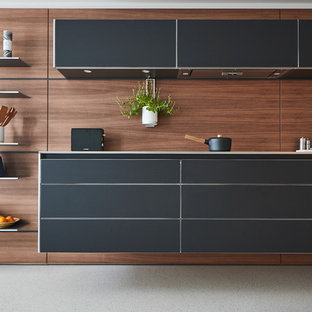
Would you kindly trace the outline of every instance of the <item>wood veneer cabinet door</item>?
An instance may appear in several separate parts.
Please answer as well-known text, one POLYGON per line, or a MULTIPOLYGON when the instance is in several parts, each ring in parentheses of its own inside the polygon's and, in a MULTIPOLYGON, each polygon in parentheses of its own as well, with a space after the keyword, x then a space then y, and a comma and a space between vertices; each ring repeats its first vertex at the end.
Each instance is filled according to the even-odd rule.
POLYGON ((9 107, 15 107, 18 113, 5 128, 5 142, 14 142, 19 143, 19 146, 6 146, 0 147, 0 150, 11 151, 32 151, 47 150, 47 82, 43 80, 0 80, 0 91, 19 91, 26 96, 11 98, 0 98, 0 106, 5 105, 9 107))
POLYGON ((32 264, 30 263, 38 264, 42 264, 46 263, 46 253, 38 253, 37 242, 37 233, 29 232, 19 233, 21 232, 0 232, 0 263, 5 264, 23 263, 32 264))
MULTIPOLYGON (((0 27, 1 41, 2 39, 2 30, 9 30, 13 32, 13 57, 19 57, 30 66, 28 67, 0 67, 0 78, 47 78, 47 67, 48 55, 47 51, 48 33, 48 9, 0 9, 0 27)), ((2 55, 2 47, 1 49, 1 57, 2 55)))

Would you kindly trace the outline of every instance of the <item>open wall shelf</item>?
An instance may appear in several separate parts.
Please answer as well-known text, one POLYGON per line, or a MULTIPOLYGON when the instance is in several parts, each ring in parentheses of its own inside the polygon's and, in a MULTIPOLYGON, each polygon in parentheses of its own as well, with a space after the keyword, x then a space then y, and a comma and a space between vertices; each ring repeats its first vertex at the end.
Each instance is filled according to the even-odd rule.
POLYGON ((22 60, 18 57, 0 57, 0 67, 29 67, 29 65, 27 64, 22 60))
POLYGON ((33 226, 30 225, 25 223, 24 221, 24 224, 22 219, 20 222, 19 222, 15 225, 11 227, 7 228, 0 229, 0 232, 38 232, 38 231, 33 229, 33 226))
POLYGON ((19 91, 0 91, 0 98, 23 98, 27 97, 27 96, 19 91))
POLYGON ((20 178, 18 177, 0 177, 0 180, 17 180, 20 178))
POLYGON ((7 142, 9 143, 4 142, 2 143, 0 143, 0 146, 17 146, 20 144, 18 143, 11 142, 13 143, 7 142))

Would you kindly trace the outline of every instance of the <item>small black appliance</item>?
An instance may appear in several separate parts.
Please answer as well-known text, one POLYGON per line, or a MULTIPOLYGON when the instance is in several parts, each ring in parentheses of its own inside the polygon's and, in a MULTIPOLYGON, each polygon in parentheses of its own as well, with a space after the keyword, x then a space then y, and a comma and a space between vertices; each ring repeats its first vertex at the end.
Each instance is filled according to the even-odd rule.
POLYGON ((74 151, 101 151, 103 150, 104 142, 104 130, 100 128, 72 128, 71 131, 71 150, 74 151))

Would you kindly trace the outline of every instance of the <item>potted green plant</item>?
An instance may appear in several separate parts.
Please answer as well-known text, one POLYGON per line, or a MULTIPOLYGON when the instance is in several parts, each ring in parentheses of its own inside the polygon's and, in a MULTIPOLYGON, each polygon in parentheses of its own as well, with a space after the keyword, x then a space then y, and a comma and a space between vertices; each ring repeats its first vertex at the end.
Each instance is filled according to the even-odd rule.
POLYGON ((126 100, 121 100, 118 96, 116 100, 119 106, 121 114, 129 119, 133 116, 137 115, 142 111, 142 124, 148 127, 155 127, 158 122, 158 114, 165 114, 170 116, 173 115, 175 102, 172 100, 169 94, 166 100, 160 100, 160 89, 155 87, 155 79, 146 79, 145 83, 139 83, 136 87, 132 89, 132 96, 127 98, 126 100))

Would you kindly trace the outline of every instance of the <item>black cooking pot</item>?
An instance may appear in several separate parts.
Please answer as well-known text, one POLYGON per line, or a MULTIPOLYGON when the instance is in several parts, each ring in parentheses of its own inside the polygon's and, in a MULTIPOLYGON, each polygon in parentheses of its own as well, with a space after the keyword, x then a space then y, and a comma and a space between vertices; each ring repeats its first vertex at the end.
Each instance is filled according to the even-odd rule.
POLYGON ((208 144, 209 146, 209 150, 212 151, 230 151, 231 149, 231 144, 232 140, 231 138, 221 137, 214 137, 212 138, 207 139, 209 140, 205 140, 205 144, 208 144))
POLYGON ((225 151, 230 151, 231 149, 231 145, 232 139, 230 138, 223 137, 220 135, 216 136, 218 137, 213 137, 208 139, 204 139, 191 136, 187 135, 185 135, 186 140, 187 139, 201 143, 207 144, 209 146, 209 150, 212 151, 218 152, 225 151))

